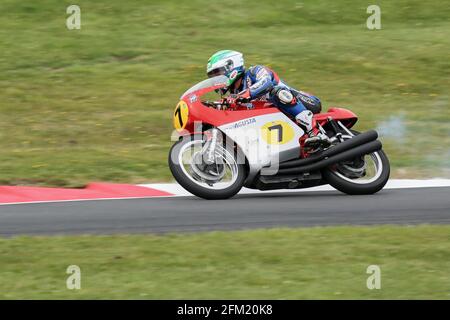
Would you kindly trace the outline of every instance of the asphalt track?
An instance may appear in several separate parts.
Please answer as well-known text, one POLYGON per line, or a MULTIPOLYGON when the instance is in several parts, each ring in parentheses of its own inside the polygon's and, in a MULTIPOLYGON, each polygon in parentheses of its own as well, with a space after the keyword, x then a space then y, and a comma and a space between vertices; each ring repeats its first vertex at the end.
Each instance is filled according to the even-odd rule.
POLYGON ((348 196, 336 191, 321 191, 297 193, 273 193, 243 194, 229 200, 211 201, 202 200, 194 197, 155 198, 147 199, 103 200, 49 203, 21 204, 0 206, 0 236, 30 235, 81 234, 146 233, 184 232, 219 230, 230 230, 279 227, 301 227, 339 225, 408 224, 450 224, 450 187, 434 187, 434 188, 388 189, 371 196, 348 196))

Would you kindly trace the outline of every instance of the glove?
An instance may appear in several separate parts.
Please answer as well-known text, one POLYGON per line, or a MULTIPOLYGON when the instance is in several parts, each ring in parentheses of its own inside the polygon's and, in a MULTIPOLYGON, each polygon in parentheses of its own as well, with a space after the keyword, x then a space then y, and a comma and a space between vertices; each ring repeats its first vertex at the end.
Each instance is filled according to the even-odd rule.
POLYGON ((229 106, 235 106, 237 102, 237 97, 235 95, 231 95, 227 97, 226 96, 224 103, 225 104, 229 106))
POLYGON ((239 93, 237 97, 237 101, 240 102, 249 102, 251 100, 250 91, 251 90, 247 89, 239 93))
POLYGON ((228 96, 225 100, 227 105, 235 105, 239 103, 245 103, 250 101, 251 100, 250 96, 250 92, 247 88, 247 90, 243 91, 236 95, 233 94, 228 96))

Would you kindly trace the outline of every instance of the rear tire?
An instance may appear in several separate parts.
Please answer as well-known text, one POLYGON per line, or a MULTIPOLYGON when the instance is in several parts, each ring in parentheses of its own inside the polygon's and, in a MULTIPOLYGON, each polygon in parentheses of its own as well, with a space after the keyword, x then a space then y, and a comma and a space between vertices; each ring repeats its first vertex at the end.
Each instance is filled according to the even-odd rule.
MULTIPOLYGON (((383 150, 378 151, 372 154, 378 154, 381 161, 381 174, 376 180, 369 183, 357 183, 346 180, 338 176, 335 172, 331 167, 323 169, 322 172, 323 177, 326 181, 328 183, 336 189, 344 193, 351 195, 362 195, 373 194, 381 190, 386 184, 389 179, 390 173, 390 164, 388 158, 383 150)), ((351 131, 355 134, 359 133, 355 131, 351 131)))

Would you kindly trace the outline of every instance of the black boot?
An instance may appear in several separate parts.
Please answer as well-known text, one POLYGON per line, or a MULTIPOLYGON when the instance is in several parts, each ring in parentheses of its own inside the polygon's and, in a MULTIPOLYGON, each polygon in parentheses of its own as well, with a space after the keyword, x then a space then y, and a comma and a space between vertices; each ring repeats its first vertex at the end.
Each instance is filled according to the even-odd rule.
POLYGON ((315 135, 312 130, 307 133, 308 137, 305 141, 304 148, 314 150, 314 152, 318 151, 320 149, 325 148, 330 146, 331 144, 329 137, 322 133, 315 135))

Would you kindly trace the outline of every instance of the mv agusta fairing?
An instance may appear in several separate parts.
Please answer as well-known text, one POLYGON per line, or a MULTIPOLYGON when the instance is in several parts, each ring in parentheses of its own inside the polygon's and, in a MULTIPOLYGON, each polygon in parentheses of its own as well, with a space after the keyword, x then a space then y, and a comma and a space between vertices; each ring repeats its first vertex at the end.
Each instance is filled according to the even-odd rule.
POLYGON ((230 99, 216 97, 214 101, 204 99, 226 86, 227 78, 222 75, 202 81, 183 94, 174 112, 173 121, 178 140, 171 148, 169 156, 169 167, 175 179, 180 185, 193 194, 206 199, 224 199, 232 197, 244 186, 248 188, 263 190, 307 188, 327 184, 347 194, 356 195, 376 193, 384 187, 388 180, 390 172, 390 164, 383 150, 376 131, 372 130, 362 133, 351 129, 359 119, 354 113, 346 109, 334 107, 323 113, 319 110, 310 110, 315 113, 313 123, 315 133, 326 134, 329 140, 327 145, 314 148, 304 148, 305 137, 303 129, 290 116, 285 114, 267 101, 259 100, 246 103, 229 103, 230 99))

